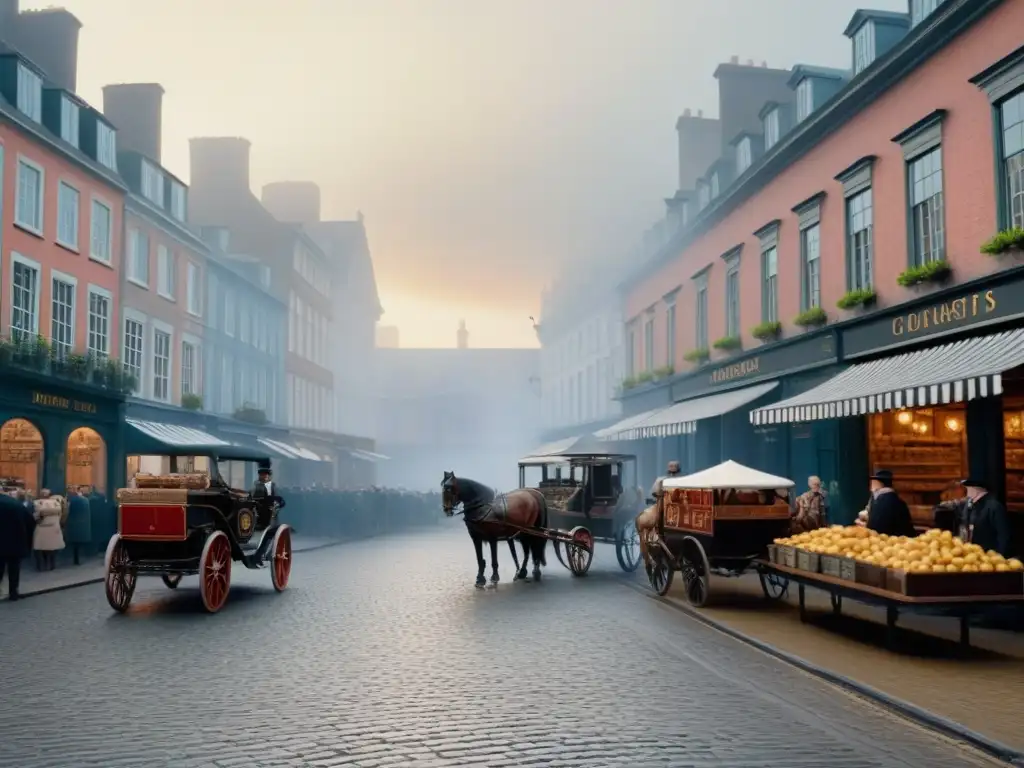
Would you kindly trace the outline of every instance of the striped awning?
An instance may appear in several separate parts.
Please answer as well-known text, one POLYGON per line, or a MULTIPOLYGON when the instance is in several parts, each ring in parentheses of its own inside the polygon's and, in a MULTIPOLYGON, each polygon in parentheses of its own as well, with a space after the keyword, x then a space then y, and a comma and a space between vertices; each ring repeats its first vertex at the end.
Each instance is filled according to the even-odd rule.
POLYGON ((350 454, 356 458, 366 461, 375 463, 382 461, 389 461, 391 458, 383 454, 361 449, 351 449, 350 454))
POLYGON ((256 439, 263 445, 290 459, 298 459, 320 461, 319 457, 311 459, 302 453, 305 450, 281 441, 261 437, 256 439))
POLYGON ((778 387, 777 380, 752 386, 684 401, 656 413, 646 421, 631 427, 631 431, 641 438, 671 436, 695 433, 698 421, 723 415, 731 412, 759 398, 778 387))
POLYGON ((628 440, 639 439, 640 435, 634 429, 660 413, 666 411, 670 407, 658 407, 623 419, 608 427, 594 433, 596 437, 602 440, 628 440))
POLYGON ((1002 372, 1024 364, 1024 328, 997 334, 969 339, 854 365, 822 384, 804 393, 769 406, 751 411, 750 418, 754 425, 798 422, 836 418, 908 408, 935 406, 1002 394, 1002 372))
POLYGON ((126 418, 126 423, 144 435, 168 447, 183 448, 209 448, 226 447, 232 444, 200 430, 188 427, 149 421, 126 418))

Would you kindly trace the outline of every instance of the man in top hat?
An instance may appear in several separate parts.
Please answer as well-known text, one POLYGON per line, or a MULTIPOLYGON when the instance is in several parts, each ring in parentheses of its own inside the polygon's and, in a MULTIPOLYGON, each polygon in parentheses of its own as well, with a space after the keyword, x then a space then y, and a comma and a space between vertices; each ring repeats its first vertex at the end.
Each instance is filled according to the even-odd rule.
POLYGON ((867 527, 879 533, 894 536, 917 536, 908 506, 899 496, 893 487, 893 476, 890 470, 881 469, 875 471, 870 477, 870 486, 872 495, 868 508, 867 527))
POLYGON ((977 544, 987 551, 993 550, 1006 557, 1011 557, 1012 537, 1009 516, 1003 504, 989 493, 986 481, 975 477, 970 477, 961 483, 965 490, 966 502, 959 510, 958 520, 959 536, 963 541, 977 544))
POLYGON ((254 485, 252 492, 254 498, 272 502, 276 501, 280 507, 284 507, 285 503, 282 497, 278 493, 277 485, 272 481, 272 472, 269 466, 261 466, 258 471, 258 479, 254 485))

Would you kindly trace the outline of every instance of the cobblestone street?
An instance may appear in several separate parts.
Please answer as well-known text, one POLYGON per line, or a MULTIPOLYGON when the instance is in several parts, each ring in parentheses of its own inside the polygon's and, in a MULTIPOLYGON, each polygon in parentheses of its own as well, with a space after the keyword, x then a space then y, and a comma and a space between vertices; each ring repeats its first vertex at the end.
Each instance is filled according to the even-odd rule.
POLYGON ((142 581, 129 615, 114 615, 97 584, 0 606, 0 684, 4 699, 0 765, 18 768, 252 766, 629 766, 814 767, 925 766, 937 768, 998 764, 784 665, 622 585, 612 548, 600 545, 590 577, 574 581, 549 551, 545 582, 513 584, 507 548, 501 545, 504 582, 495 590, 475 591, 472 547, 460 522, 445 531, 359 542, 298 555, 288 591, 275 596, 268 573, 233 570, 235 585, 224 612, 212 616, 201 613, 195 576, 171 593, 155 579, 142 581))

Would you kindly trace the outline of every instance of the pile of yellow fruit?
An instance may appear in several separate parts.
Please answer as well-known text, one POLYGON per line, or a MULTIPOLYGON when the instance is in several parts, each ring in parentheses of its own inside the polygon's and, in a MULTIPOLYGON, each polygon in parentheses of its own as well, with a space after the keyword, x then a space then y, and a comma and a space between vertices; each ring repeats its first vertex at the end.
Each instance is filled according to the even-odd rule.
POLYGON ((775 544, 793 547, 814 553, 846 557, 864 563, 917 573, 962 572, 993 572, 1024 571, 1024 563, 1015 558, 1005 558, 993 550, 985 551, 977 544, 967 544, 947 531, 932 529, 917 537, 890 536, 857 526, 844 527, 837 525, 775 540, 775 544))

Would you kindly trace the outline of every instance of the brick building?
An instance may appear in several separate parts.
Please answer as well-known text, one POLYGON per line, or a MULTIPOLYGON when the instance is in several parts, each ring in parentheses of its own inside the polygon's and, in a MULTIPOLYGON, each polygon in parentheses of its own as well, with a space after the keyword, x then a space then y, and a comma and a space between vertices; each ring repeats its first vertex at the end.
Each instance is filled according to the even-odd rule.
POLYGON ((628 375, 622 396, 626 417, 610 431, 634 442, 650 475, 667 459, 679 457, 690 470, 731 458, 798 480, 816 473, 832 486, 838 519, 850 519, 864 503, 870 467, 890 467, 909 502, 922 510, 951 493, 951 484, 968 472, 983 475, 1013 509, 1024 512, 1024 396, 1014 369, 1024 358, 1017 328, 1024 307, 1018 229, 1003 237, 996 256, 980 250, 997 233, 1024 223, 1024 50, 1019 47, 1024 0, 912 1, 906 15, 859 10, 846 28, 851 66, 848 72, 801 65, 786 73, 734 62, 719 69, 722 154, 689 189, 679 190, 672 239, 653 259, 639 266, 624 286, 628 375), (672 375, 657 378, 652 372, 671 365, 672 375))

